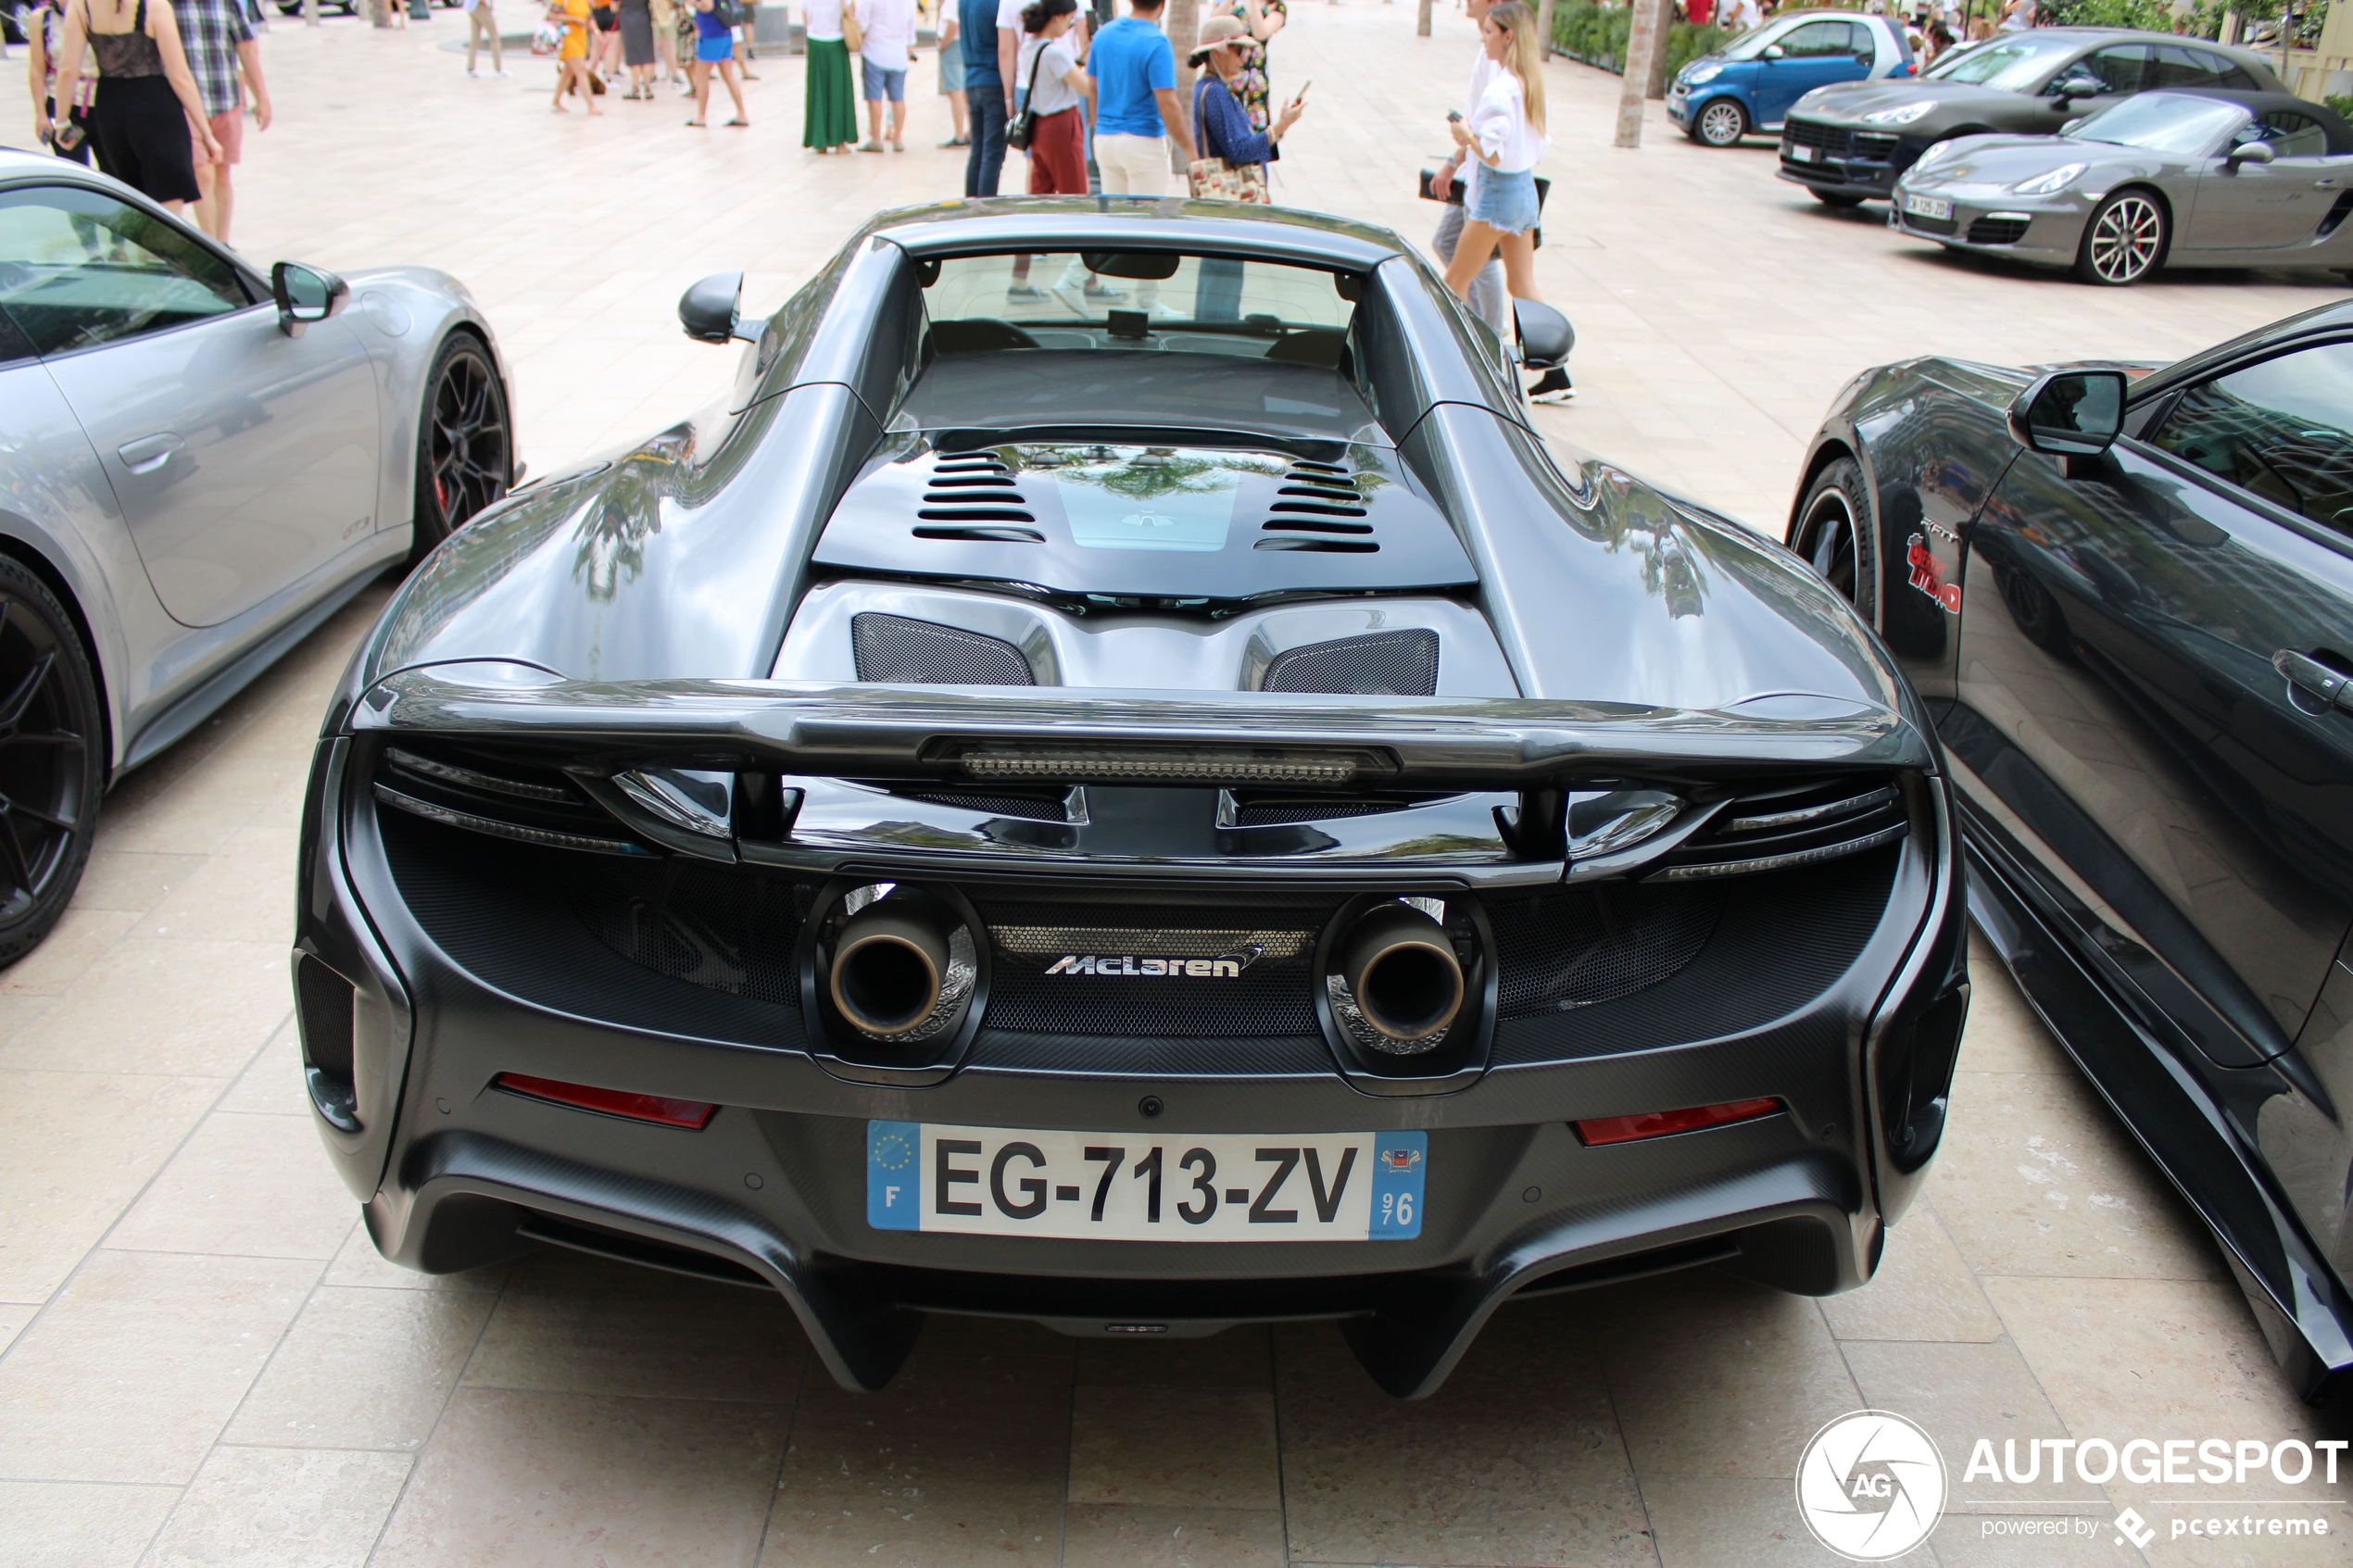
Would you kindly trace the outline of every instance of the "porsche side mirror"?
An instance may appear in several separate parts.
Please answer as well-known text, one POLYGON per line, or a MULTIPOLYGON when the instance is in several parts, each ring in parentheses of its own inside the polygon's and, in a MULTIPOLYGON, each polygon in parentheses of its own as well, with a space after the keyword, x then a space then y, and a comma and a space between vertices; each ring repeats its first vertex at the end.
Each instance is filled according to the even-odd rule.
POLYGON ((337 275, 297 263, 280 261, 271 268, 271 283, 282 330, 290 337, 299 337, 309 323, 328 320, 340 313, 350 297, 348 284, 337 275))
POLYGON ((2226 151, 2225 163, 2233 169, 2244 164, 2271 165, 2276 157, 2275 149, 2267 142, 2257 140, 2235 145, 2226 151))
POLYGON ((2114 370, 2057 370, 2045 373, 2023 392, 2009 408, 2007 420, 2013 438, 2031 450, 2060 457, 2068 478, 2085 477, 2084 469, 2095 469, 2120 433, 2126 387, 2125 376, 2114 370))
POLYGON ((2051 90, 2051 94, 2062 107, 2073 100, 2099 95, 2107 89, 2098 79, 2086 75, 2070 75, 2057 82, 2051 90))
POLYGON ((1785 52, 1780 44, 1768 44, 1760 53, 1760 58, 1768 62, 1778 61, 1784 57, 1785 52))
POLYGON ((1514 314, 1522 363, 1531 369, 1547 370, 1564 366, 1575 344, 1574 327, 1561 312, 1547 305, 1532 300, 1515 300, 1514 314))
POLYGON ((723 345, 735 340, 757 341, 759 332, 743 330, 740 324, 740 300, 744 273, 737 271, 710 275, 690 286, 680 298, 679 314, 685 333, 695 341, 723 345))

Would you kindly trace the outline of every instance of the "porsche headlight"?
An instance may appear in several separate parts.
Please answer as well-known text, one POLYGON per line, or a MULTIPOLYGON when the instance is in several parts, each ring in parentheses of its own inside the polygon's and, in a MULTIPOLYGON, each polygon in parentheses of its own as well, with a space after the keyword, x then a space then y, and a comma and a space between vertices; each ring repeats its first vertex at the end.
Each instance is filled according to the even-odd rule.
POLYGON ((1932 144, 1913 164, 1913 169, 1923 169, 1944 160, 1957 151, 1957 139, 1948 139, 1932 144))
POLYGON ((1722 73, 1723 68, 1721 64, 1701 64, 1689 69, 1681 75, 1681 81, 1687 85, 1696 86, 1711 82, 1722 73))
POLYGON ((1898 107, 1872 112, 1860 117, 1863 122, 1870 125, 1892 126, 1908 125, 1927 115, 1935 106, 1932 101, 1924 100, 1898 107))
POLYGON ((2012 187, 2013 194, 2030 196, 2048 195, 2059 192, 2083 172, 2087 166, 2083 161, 2068 164, 2031 180, 2018 183, 2012 187))

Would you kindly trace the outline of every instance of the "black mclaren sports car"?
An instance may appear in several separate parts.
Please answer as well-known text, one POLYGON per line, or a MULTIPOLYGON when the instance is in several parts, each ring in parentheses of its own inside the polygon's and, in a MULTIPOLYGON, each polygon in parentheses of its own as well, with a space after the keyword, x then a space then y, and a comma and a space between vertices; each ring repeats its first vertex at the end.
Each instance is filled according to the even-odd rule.
POLYGON ((733 277, 697 285, 680 307, 692 335, 749 342, 731 396, 628 452, 521 491, 433 554, 367 638, 330 713, 310 780, 295 966, 308 1084, 324 1142, 388 1258, 448 1272, 550 1243, 781 1291, 846 1386, 884 1386, 931 1311, 1013 1317, 1086 1336, 1204 1335, 1243 1321, 1340 1319, 1373 1377, 1400 1397, 1433 1390, 1491 1311, 1513 1296, 1706 1263, 1817 1295, 1868 1279, 1938 1144, 1967 997, 1958 828, 1927 714, 1851 607, 1780 547, 1592 459, 1557 463, 1529 427, 1515 359, 1393 233, 1310 214, 1172 203, 1006 200, 885 214, 764 323, 738 322, 733 277))
POLYGON ((2169 367, 2084 365, 2038 372, 1928 358, 1865 372, 1837 398, 1813 446, 1790 538, 1879 630, 1934 718, 1965 825, 1972 903, 1979 922, 2065 1048, 2217 1236, 2283 1368, 2307 1400, 2335 1403, 2353 1383, 2353 306, 2311 311, 2169 367))

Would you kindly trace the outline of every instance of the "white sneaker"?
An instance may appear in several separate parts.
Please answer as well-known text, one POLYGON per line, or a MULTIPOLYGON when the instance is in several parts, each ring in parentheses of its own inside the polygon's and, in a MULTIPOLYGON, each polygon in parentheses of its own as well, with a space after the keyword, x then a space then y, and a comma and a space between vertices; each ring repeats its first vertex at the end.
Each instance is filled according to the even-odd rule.
POLYGON ((466 74, 469 79, 479 79, 481 74, 478 70, 471 69, 467 70, 466 74))
POLYGON ((1063 281, 1052 285, 1049 292, 1083 319, 1091 315, 1080 285, 1076 282, 1063 281))
POLYGON ((495 78, 499 79, 508 79, 511 74, 503 69, 497 69, 492 73, 495 78))

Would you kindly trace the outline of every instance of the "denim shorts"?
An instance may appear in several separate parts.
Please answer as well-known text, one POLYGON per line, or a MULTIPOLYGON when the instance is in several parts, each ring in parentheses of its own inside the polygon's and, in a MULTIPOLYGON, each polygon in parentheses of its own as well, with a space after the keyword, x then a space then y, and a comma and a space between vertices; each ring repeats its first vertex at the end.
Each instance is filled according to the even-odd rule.
POLYGON ((861 57, 862 98, 871 102, 888 101, 894 103, 903 103, 906 69, 888 70, 878 67, 873 61, 861 57))
POLYGON ((1522 234, 1534 228, 1540 219, 1533 170, 1504 171, 1482 168, 1468 205, 1468 219, 1485 223, 1503 233, 1522 234))

